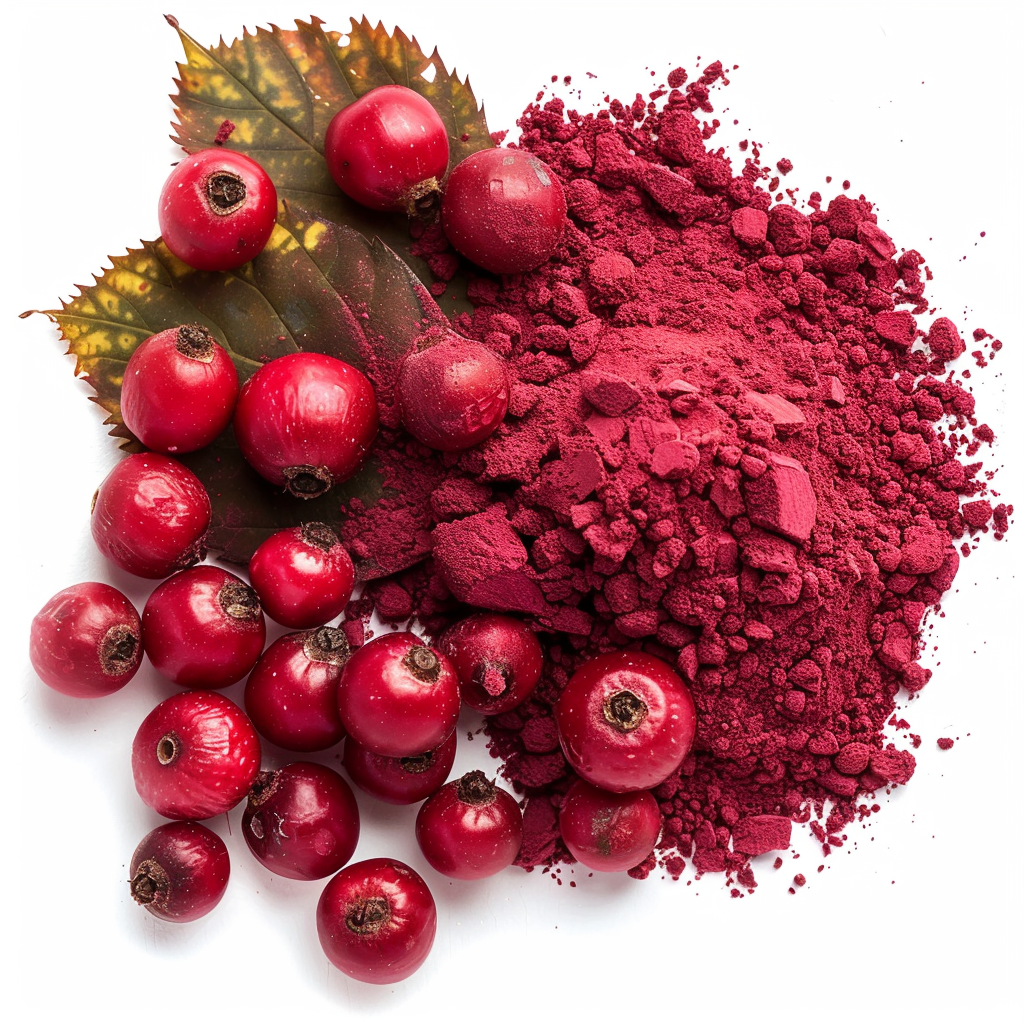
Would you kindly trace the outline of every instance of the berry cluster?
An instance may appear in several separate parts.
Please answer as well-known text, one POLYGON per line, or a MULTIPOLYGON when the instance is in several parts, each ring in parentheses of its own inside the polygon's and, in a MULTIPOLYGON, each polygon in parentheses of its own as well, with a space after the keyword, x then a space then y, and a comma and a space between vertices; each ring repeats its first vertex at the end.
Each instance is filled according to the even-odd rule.
MULTIPOLYGON (((231 425, 244 458, 266 480, 299 499, 315 497, 358 471, 377 435, 378 409, 372 384, 358 369, 326 354, 295 352, 262 365, 241 387, 233 359, 203 323, 162 330, 139 345, 126 367, 121 398, 123 422, 148 451, 125 457, 97 488, 91 530, 100 551, 121 570, 159 582, 140 615, 124 595, 102 582, 74 585, 49 600, 31 623, 30 660, 44 683, 69 696, 98 698, 129 683, 146 653, 155 670, 182 689, 156 706, 139 726, 131 751, 135 787, 145 803, 170 821, 143 838, 131 861, 131 894, 153 914, 168 921, 193 921, 217 905, 229 880, 228 851, 221 839, 200 822, 245 802, 241 832, 253 855, 274 873, 302 881, 332 877, 318 902, 317 927, 325 954, 344 973, 364 981, 389 984, 413 973, 429 953, 436 927, 435 903, 423 878, 398 860, 377 859, 349 865, 359 840, 359 814, 353 791, 338 771, 308 760, 264 769, 262 740, 301 755, 344 743, 343 767, 356 787, 385 803, 421 804, 415 836, 429 866, 451 879, 482 879, 514 864, 523 841, 523 814, 515 798, 477 770, 447 783, 456 753, 456 726, 462 704, 488 715, 508 712, 530 696, 542 674, 544 651, 525 622, 493 613, 471 614, 432 643, 413 632, 387 632, 352 651, 344 630, 328 624, 343 615, 356 583, 352 560, 330 525, 310 521, 270 536, 252 555, 246 580, 205 560, 212 503, 200 480, 172 456, 208 446, 231 425), (266 615, 292 631, 266 646, 266 615), (244 709, 218 691, 245 679, 244 709)), ((478 152, 448 173, 448 130, 429 103, 408 88, 389 86, 373 90, 337 114, 326 131, 325 158, 338 187, 358 203, 421 217, 437 213, 455 248, 495 273, 520 273, 549 259, 566 220, 561 187, 540 161, 513 151, 478 152)), ((589 661, 570 679, 556 710, 560 743, 580 781, 566 795, 560 820, 565 845, 582 864, 599 871, 627 870, 651 854, 662 822, 651 790, 676 770, 691 747, 695 729, 694 703, 684 683, 667 665, 648 655, 624 652, 589 661)), ((166 248, 199 273, 227 273, 257 255, 272 238, 277 204, 275 187, 260 165, 236 152, 219 149, 200 152, 177 165, 160 196, 160 220, 166 248)), ((413 342, 396 380, 396 399, 408 432, 431 448, 456 451, 480 444, 501 425, 509 400, 509 371, 490 349, 449 332, 413 342)))

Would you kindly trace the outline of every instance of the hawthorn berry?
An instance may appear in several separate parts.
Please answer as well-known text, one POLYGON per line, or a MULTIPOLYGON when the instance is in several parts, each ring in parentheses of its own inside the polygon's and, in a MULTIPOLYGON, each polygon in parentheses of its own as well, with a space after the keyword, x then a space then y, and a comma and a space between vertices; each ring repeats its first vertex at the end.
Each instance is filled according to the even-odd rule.
POLYGON ((566 224, 566 201, 560 181, 551 168, 531 154, 518 150, 490 148, 470 155, 453 169, 447 181, 442 206, 442 224, 445 234, 455 249, 478 266, 497 274, 513 274, 535 269, 550 258, 558 244, 566 224))
POLYGON ((227 848, 218 835, 199 823, 191 821, 173 821, 157 827, 147 834, 135 850, 130 867, 130 892, 135 901, 153 915, 165 921, 186 922, 196 920, 209 912, 221 901, 231 873, 227 848))
POLYGON ((359 789, 384 802, 397 805, 406 805, 418 803, 437 791, 445 783, 454 763, 457 746, 457 737, 455 730, 435 749, 418 755, 403 757, 390 757, 371 752, 350 737, 346 738, 343 757, 343 765, 351 780, 359 789))
POLYGON ((165 455, 147 452, 126 456, 111 470, 94 495, 91 516, 91 533, 101 553, 127 572, 146 578, 162 578, 202 560, 206 553, 206 538, 212 515, 210 499, 200 480, 182 464, 165 455))
POLYGON ((208 691, 188 691, 176 694, 157 705, 139 727, 132 746, 132 768, 136 789, 146 804, 165 817, 176 819, 205 819, 230 810, 246 795, 260 767, 260 744, 257 734, 242 710, 222 694, 208 691))
POLYGON ((265 611, 274 621, 293 629, 312 629, 340 616, 352 594, 355 576, 352 560, 335 532, 326 523, 310 522, 294 528, 279 531, 260 544, 249 562, 249 577, 265 611))
POLYGON ((300 352, 278 357, 257 370, 242 387, 234 415, 234 431, 244 458, 261 476, 300 498, 314 498, 355 473, 360 467, 377 433, 379 415, 372 385, 360 371, 341 360, 320 353, 300 352))
POLYGON ((436 208, 440 181, 446 171, 449 157, 449 141, 446 127, 430 102, 413 90, 400 85, 384 85, 373 89, 338 112, 329 124, 325 139, 324 154, 329 172, 341 190, 356 202, 376 210, 406 212, 409 216, 424 215, 436 208))
POLYGON ((480 343, 460 336, 453 331, 447 331, 442 339, 407 355, 400 365, 395 392, 403 423, 408 431, 423 444, 440 451, 458 451, 474 446, 492 435, 505 418, 510 394, 510 378, 505 360, 480 343))
POLYGON ((636 866, 646 859, 654 849, 661 831, 662 820, 658 802, 649 789, 625 793, 612 793, 593 786, 579 778, 564 796, 559 817, 559 826, 563 841, 573 857, 586 867, 598 871, 624 871, 636 866))
POLYGON ((273 230, 277 212, 277 193, 272 180, 260 164, 240 152, 218 147, 201 151, 183 158, 170 174, 161 191, 158 214, 163 241, 172 254, 192 268, 204 271, 226 271, 234 269, 251 260, 263 250, 273 230))
POLYGON ((144 340, 131 355, 124 373, 120 399, 120 408, 125 425, 146 448, 165 453, 187 453, 207 446, 223 432, 231 421, 239 389, 237 373, 229 354, 216 341, 208 329, 198 324, 187 324, 160 332, 144 340))
POLYGON ((247 804, 242 817, 242 832, 250 851, 269 870, 288 878, 310 880, 326 877, 343 867, 354 853, 359 835, 359 813, 351 787, 337 772, 323 765, 307 762, 295 762, 277 770, 258 773, 249 791, 247 804))
POLYGON ((244 677, 254 666, 262 651, 266 636, 266 624, 256 593, 237 576, 217 566, 199 565, 178 573, 158 586, 147 601, 142 618, 143 640, 148 657, 157 671, 180 685, 192 688, 216 689, 226 687, 244 677))
POLYGON ((697 724, 693 699, 685 683, 665 662, 647 653, 625 650, 601 655, 584 663, 568 681, 555 705, 554 716, 563 752, 573 769, 591 784, 615 793, 654 788, 676 771, 691 748, 697 724))
POLYGON ((338 689, 338 711, 345 730, 359 744, 374 753, 395 757, 410 757, 435 748, 451 734, 458 720, 460 701, 457 679, 449 661, 445 656, 427 646, 412 632, 396 632, 379 636, 354 652, 346 665, 338 689))
POLYGON ((543 654, 535 633, 525 622, 507 615, 492 613, 477 613, 454 624, 439 638, 438 647, 451 661, 458 677, 462 699, 469 706, 486 714, 498 714, 508 711, 522 703, 533 691, 539 680, 543 662, 543 654))
POLYGON ((68 696, 87 698, 104 696, 120 689, 134 676, 141 662, 143 651, 141 623, 136 609, 121 592, 104 583, 88 582, 66 588, 50 598, 33 619, 30 629, 29 655, 33 668, 47 686, 68 696))
POLYGON ((480 879, 497 873, 513 863, 520 850, 523 839, 523 816, 518 804, 508 792, 498 788, 480 771, 471 771, 455 781, 448 783, 426 801, 418 812, 415 828, 416 839, 425 858, 435 870, 449 877, 461 879, 480 879))
POLYGON ((316 913, 318 935, 324 952, 335 967, 356 980, 376 984, 390 984, 407 978, 421 966, 431 949, 436 931, 436 907, 429 889, 419 874, 403 863, 389 858, 376 858, 347 866, 329 881, 320 897, 316 913))
POLYGON ((288 634, 275 641, 263 652, 249 676, 244 691, 245 708, 258 732, 268 740, 286 749, 306 752, 325 749, 341 741, 345 734, 337 710, 337 688, 350 651, 344 632, 328 626, 305 632, 288 634))

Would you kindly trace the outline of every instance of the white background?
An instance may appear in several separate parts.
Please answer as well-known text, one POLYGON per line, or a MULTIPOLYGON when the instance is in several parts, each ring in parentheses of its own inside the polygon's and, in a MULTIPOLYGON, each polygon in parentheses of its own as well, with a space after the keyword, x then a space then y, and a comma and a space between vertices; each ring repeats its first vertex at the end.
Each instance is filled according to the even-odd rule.
MULTIPOLYGON (((125 879, 134 844, 158 821, 134 793, 129 767, 130 738, 150 707, 175 689, 145 667, 127 689, 101 702, 75 702, 46 691, 26 663, 28 621, 51 593, 80 580, 101 578, 125 589, 141 608, 148 588, 103 564, 88 535, 88 500, 117 454, 47 319, 15 317, 28 307, 50 308, 125 247, 156 236, 156 196, 177 152, 168 140, 178 39, 161 17, 166 7, 199 42, 310 15, 305 2, 17 3, 4 17, 4 107, 3 413, 9 472, 3 498, 3 837, 4 1000, 10 1021, 80 1020, 92 1010, 111 1024, 149 1018, 212 1020, 231 1013, 253 1019, 482 1020, 639 1017, 779 1021, 812 1014, 831 1020, 1003 1020, 1020 1012, 1010 998, 1019 968, 1021 811, 1020 527, 967 560, 932 632, 936 678, 904 713, 923 738, 916 777, 825 863, 804 834, 780 871, 761 858, 756 895, 731 900, 719 876, 679 881, 579 877, 577 888, 513 870, 486 884, 449 883, 426 868, 411 838, 412 810, 364 806, 358 858, 396 854, 424 873, 439 903, 435 950, 420 972, 401 986, 380 989, 348 981, 321 956, 312 917, 321 884, 285 881, 264 871, 243 847, 236 812, 211 824, 229 842, 234 875, 221 907, 193 926, 163 925, 131 904, 125 879), (795 897, 785 892, 797 870, 810 880, 795 897), (940 735, 960 738, 947 754, 934 745, 940 735)), ((740 67, 715 102, 725 142, 751 136, 796 165, 784 184, 831 197, 824 175, 870 196, 898 246, 921 250, 936 276, 928 296, 966 332, 982 325, 1006 343, 996 362, 970 382, 1001 443, 986 463, 1010 501, 1024 502, 1020 409, 1020 107, 1018 33, 1004 4, 571 4, 510 2, 378 3, 366 15, 403 28, 471 78, 493 129, 508 127, 552 74, 572 75, 587 111, 607 92, 624 100, 659 83, 678 64, 692 71, 717 58, 740 67)), ((462 745, 458 768, 488 765, 481 740, 462 745)), ((335 1, 315 11, 340 30, 351 14, 335 1)))

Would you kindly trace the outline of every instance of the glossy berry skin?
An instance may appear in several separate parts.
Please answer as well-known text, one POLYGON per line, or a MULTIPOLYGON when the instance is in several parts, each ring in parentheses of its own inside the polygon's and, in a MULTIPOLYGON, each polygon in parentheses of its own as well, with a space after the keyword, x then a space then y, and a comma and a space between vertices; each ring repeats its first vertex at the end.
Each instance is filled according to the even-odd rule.
POLYGON ((222 694, 206 691, 186 691, 172 696, 159 704, 143 721, 133 742, 132 767, 136 788, 143 801, 159 814, 172 819, 205 819, 230 810, 246 795, 260 767, 260 743, 254 728, 240 708, 222 694))
POLYGON ((362 373, 345 362, 320 353, 301 352, 279 357, 264 365, 242 386, 234 417, 234 430, 244 458, 261 476, 297 497, 311 498, 323 493, 332 485, 348 478, 359 469, 378 431, 378 409, 372 385, 362 373))
POLYGON ((696 726, 696 713, 692 697, 684 682, 666 663, 647 653, 619 650, 593 659, 583 664, 565 686, 556 705, 554 715, 563 752, 576 773, 596 787, 619 793, 653 788, 672 775, 692 747, 696 726))
POLYGON ((325 139, 324 154, 330 174, 341 190, 356 202, 375 210, 407 212, 410 217, 436 207, 439 181, 447 169, 449 150, 447 129, 432 105, 415 91, 400 85, 385 85, 373 89, 337 113, 329 124, 325 139))
POLYGON ((297 761, 276 771, 258 773, 250 792, 242 818, 242 832, 250 851, 267 869, 285 877, 302 880, 314 880, 333 874, 348 862, 355 850, 359 835, 359 816, 355 798, 349 785, 336 771, 319 764, 297 761))
POLYGON ((654 849, 661 831, 662 820, 658 802, 650 791, 644 790, 618 794, 602 790, 578 779, 566 794, 560 811, 559 824, 564 843, 573 857, 590 870, 610 872, 629 870, 644 861, 654 849))
POLYGON ((156 827, 142 840, 133 855, 130 867, 130 889, 133 899, 155 917, 172 922, 187 922, 195 920, 210 912, 221 901, 231 873, 227 848, 218 835, 199 823, 191 821, 175 821, 156 827))
POLYGON ((452 733, 458 720, 460 701, 457 679, 447 658, 428 647, 413 633, 397 632, 379 636, 354 652, 346 665, 338 691, 338 710, 345 731, 359 744, 374 753, 395 757, 410 757, 435 748, 452 733))
POLYGON ((350 737, 346 739, 343 757, 343 765, 350 778, 359 789, 384 802, 395 805, 408 805, 420 802, 436 792, 446 781, 454 763, 457 746, 457 736, 455 730, 436 749, 417 756, 401 758, 375 754, 361 746, 350 737))
POLYGON ((188 324, 160 332, 144 340, 132 354, 124 373, 119 407, 125 424, 146 448, 163 453, 186 453, 205 447, 218 437, 230 423, 239 391, 237 372, 229 355, 206 328, 197 324, 188 324))
POLYGON ((480 443, 492 434, 504 420, 510 395, 510 381, 506 361, 482 344, 448 331, 441 340, 407 356, 400 366, 396 387, 396 396, 404 426, 420 442, 440 451, 460 451, 480 443))
POLYGON ((234 269, 251 260, 263 250, 273 230, 277 212, 277 193, 271 178, 256 161, 239 152, 218 147, 184 157, 171 173, 161 191, 158 209, 159 224, 164 243, 176 257, 194 269, 206 271, 226 271, 234 269))
POLYGON ((158 586, 147 601, 142 617, 143 639, 149 659, 158 672, 180 685, 195 689, 216 689, 228 686, 242 678, 253 668, 262 651, 266 636, 266 624, 256 593, 234 574, 213 565, 199 565, 177 574, 158 586))
POLYGON ((293 629, 312 629, 340 616, 351 596, 355 577, 352 560, 332 529, 324 524, 314 522, 275 533, 258 547, 249 563, 250 580, 266 613, 276 622, 293 629))
POLYGON ((344 666, 349 656, 349 647, 343 631, 328 627, 285 635, 274 642, 263 652, 249 676, 244 691, 245 708, 258 732, 265 738, 286 749, 305 752, 325 749, 341 741, 345 735, 337 710, 337 690, 344 666))
POLYGON ((437 646, 451 661, 458 677, 462 699, 469 706, 486 714, 499 714, 518 706, 532 693, 539 680, 543 663, 543 652, 535 634, 525 622, 506 615, 491 613, 479 613, 457 622, 444 633, 437 646))
POLYGON ((566 224, 566 202, 560 180, 546 164, 524 151, 493 148, 473 153, 454 168, 447 182, 442 207, 442 227, 453 247, 478 266, 497 274, 514 274, 534 269, 547 261, 556 249, 566 224))
POLYGON ((194 564, 206 556, 206 538, 212 515, 210 499, 198 478, 182 464, 164 454, 140 453, 127 456, 115 466, 100 485, 94 497, 91 518, 92 535, 101 553, 125 571, 144 578, 157 579, 194 564))
POLYGON ((390 858, 375 858, 347 866, 329 881, 319 900, 316 917, 318 934, 324 952, 335 967, 353 979, 374 984, 391 984, 407 978, 419 968, 430 952, 436 931, 436 906, 426 883, 411 867, 390 858))
POLYGON ((523 820, 521 810, 513 797, 487 780, 481 771, 472 771, 455 781, 448 783, 422 805, 416 819, 415 832, 417 841, 425 858, 434 869, 448 877, 466 880, 480 879, 497 873, 513 863, 521 848, 523 839, 523 820))
POLYGON ((29 655, 33 668, 46 685, 65 695, 83 698, 99 697, 115 692, 127 684, 135 674, 141 662, 143 651, 141 623, 136 609, 121 592, 104 583, 86 582, 67 588, 50 598, 33 619, 30 629, 29 655))

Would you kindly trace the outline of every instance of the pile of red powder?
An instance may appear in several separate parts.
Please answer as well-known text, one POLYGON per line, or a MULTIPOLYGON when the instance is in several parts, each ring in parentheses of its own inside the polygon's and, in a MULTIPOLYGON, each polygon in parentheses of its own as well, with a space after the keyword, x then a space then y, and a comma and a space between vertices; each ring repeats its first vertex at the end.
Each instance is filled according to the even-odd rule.
MULTIPOLYGON (((804 213, 783 195, 753 148, 740 168, 711 145, 709 88, 724 75, 716 62, 690 85, 681 69, 653 96, 584 116, 553 98, 524 112, 520 145, 547 163, 564 182, 570 221, 558 253, 538 271, 510 278, 474 277, 469 290, 476 311, 455 325, 508 359, 514 379, 509 416, 495 437, 462 455, 439 456, 395 430, 386 435, 386 465, 396 494, 379 503, 346 538, 359 555, 386 568, 430 554, 411 569, 373 582, 348 614, 355 642, 372 607, 388 622, 415 616, 433 634, 474 608, 507 611, 532 621, 546 646, 547 672, 534 697, 516 711, 490 718, 485 727, 504 774, 526 797, 523 867, 572 860, 558 839, 557 810, 573 776, 560 751, 551 712, 561 688, 580 662, 608 649, 639 647, 673 664, 691 686, 699 713, 697 745, 678 773, 655 790, 666 820, 658 851, 631 873, 642 878, 659 862, 675 877, 690 859, 696 872, 724 872, 740 886, 753 887, 750 857, 789 846, 792 822, 807 822, 825 848, 842 845, 845 825, 877 808, 870 795, 911 779, 915 757, 887 740, 898 692, 921 690, 930 676, 919 664, 922 618, 950 586, 971 533, 1002 536, 1013 508, 993 501, 976 455, 994 436, 975 416, 974 400, 945 368, 966 351, 955 324, 943 317, 925 325, 924 260, 915 250, 898 251, 867 200, 840 195, 825 206, 814 192, 804 213)), ((435 295, 461 267, 438 229, 426 229, 416 243, 436 277, 435 295)), ((385 425, 398 426, 388 402, 390 368, 377 366, 385 425)))

